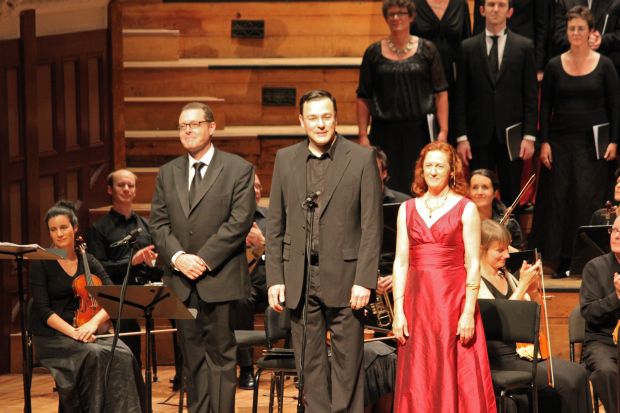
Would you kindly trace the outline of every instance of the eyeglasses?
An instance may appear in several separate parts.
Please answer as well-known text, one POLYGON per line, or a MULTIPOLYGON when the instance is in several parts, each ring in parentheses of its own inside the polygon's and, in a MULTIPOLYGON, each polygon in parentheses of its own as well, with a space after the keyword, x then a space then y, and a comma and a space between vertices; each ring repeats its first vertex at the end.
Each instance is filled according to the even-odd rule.
POLYGON ((613 227, 608 229, 608 233, 613 236, 616 236, 620 234, 620 228, 613 227))
POLYGON ((198 121, 187 123, 182 123, 178 124, 178 130, 182 131, 187 129, 188 125, 192 130, 196 130, 199 129, 201 124, 211 122, 209 121, 205 120, 203 121, 198 121))
POLYGON ((406 12, 392 12, 387 14, 387 18, 389 19, 404 18, 409 17, 409 13, 405 11, 406 12))

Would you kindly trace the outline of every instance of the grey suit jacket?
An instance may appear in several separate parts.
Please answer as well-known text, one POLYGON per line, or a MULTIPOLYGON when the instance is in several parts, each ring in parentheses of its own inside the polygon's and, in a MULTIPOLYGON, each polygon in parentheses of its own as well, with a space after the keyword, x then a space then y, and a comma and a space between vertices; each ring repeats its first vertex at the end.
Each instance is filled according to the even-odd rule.
POLYGON ((196 283, 197 290, 201 299, 206 302, 221 302, 240 299, 249 296, 249 280, 245 250, 245 238, 252 225, 256 205, 253 187, 254 171, 251 164, 239 157, 216 149, 212 160, 197 191, 198 201, 190 211, 188 197, 188 169, 189 161, 187 155, 176 158, 161 167, 156 180, 156 190, 152 200, 150 226, 154 242, 159 255, 158 262, 164 266, 164 280, 182 300, 186 300, 190 293, 192 283, 196 283), (212 271, 207 270, 197 281, 192 281, 172 268, 171 258, 178 251, 199 255, 212 271))
MULTIPOLYGON (((321 196, 319 243, 321 297, 327 306, 336 308, 350 305, 351 288, 355 284, 371 289, 376 288, 377 273, 383 226, 381 185, 374 154, 371 150, 338 136, 332 164, 327 172, 324 192, 321 196)), ((307 140, 277 151, 272 181, 267 231, 267 286, 282 284, 286 285, 286 306, 292 309, 296 308, 300 300, 302 290, 305 256, 305 233, 306 211, 301 205, 306 197, 306 162, 308 153, 307 140)))

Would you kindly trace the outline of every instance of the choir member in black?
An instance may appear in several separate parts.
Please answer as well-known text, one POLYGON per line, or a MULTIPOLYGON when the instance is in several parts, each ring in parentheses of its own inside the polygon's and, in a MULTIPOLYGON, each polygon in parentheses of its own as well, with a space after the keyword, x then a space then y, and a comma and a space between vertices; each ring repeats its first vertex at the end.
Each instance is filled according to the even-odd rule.
MULTIPOLYGON (((89 412, 94 413, 143 412, 142 396, 144 385, 139 367, 129 348, 119 340, 113 359, 107 390, 104 384, 105 371, 111 355, 111 338, 97 339, 96 334, 101 326, 109 320, 109 316, 103 308, 87 322, 79 327, 74 326, 74 315, 80 303, 72 288, 74 277, 84 273, 84 265, 81 254, 75 252, 75 238, 79 227, 74 205, 65 201, 60 201, 46 212, 45 220, 54 248, 65 250, 67 259, 53 261, 32 261, 30 268, 30 287, 33 298, 33 304, 30 319, 30 328, 33 334, 36 357, 53 375, 60 400, 60 410, 64 412, 89 412)), ((104 284, 113 284, 102 266, 91 254, 86 254, 91 273, 99 276, 104 284)))
MULTIPOLYGON (((482 221, 489 219, 499 222, 504 216, 506 212, 506 207, 502 201, 498 198, 500 188, 497 176, 493 171, 486 169, 479 169, 472 172, 469 181, 469 197, 476 205, 482 221)), ((511 236, 511 241, 510 246, 516 250, 520 250, 524 248, 524 237, 520 225, 516 219, 511 216, 505 224, 511 236)))
POLYGON ((440 55, 434 44, 425 39, 409 34, 409 26, 416 17, 415 6, 411 0, 384 0, 383 5, 383 14, 390 30, 389 37, 373 43, 365 51, 360 71, 359 85, 357 91, 357 119, 359 130, 359 142, 363 145, 377 145, 383 149, 390 160, 389 167, 392 189, 408 193, 412 179, 412 170, 421 149, 430 139, 429 121, 428 116, 434 114, 439 128, 436 138, 441 141, 447 141, 448 125, 448 84, 445 78, 440 55), (372 117, 370 136, 367 132, 372 117))
MULTIPOLYGON (((132 269, 128 284, 141 285, 149 281, 160 281, 162 273, 154 264, 157 257, 151 238, 147 220, 133 211, 132 203, 136 195, 137 176, 132 172, 125 169, 119 169, 109 174, 107 179, 108 183, 107 190, 112 199, 112 206, 109 212, 90 227, 87 236, 87 244, 90 252, 104 267, 114 284, 121 285, 123 281, 129 262, 130 247, 127 243, 116 247, 110 247, 114 242, 124 237, 132 231, 138 228, 143 229, 136 240, 136 251, 131 259, 132 269)), ((141 358, 141 341, 140 336, 128 336, 122 338, 132 351, 139 363, 141 358)), ((138 323, 132 319, 122 319, 120 332, 128 332, 141 331, 138 323)))
POLYGON ((376 159, 382 184, 383 196, 383 204, 401 203, 412 197, 408 195, 392 189, 386 185, 390 178, 388 170, 389 162, 387 156, 383 150, 376 146, 371 147, 375 152, 376 159))
POLYGON ((542 165, 533 225, 532 244, 540 249, 547 265, 554 267, 561 273, 569 262, 573 244, 579 226, 586 225, 592 213, 603 205, 605 194, 608 165, 607 161, 615 159, 618 135, 620 88, 616 72, 610 59, 590 49, 587 41, 594 25, 591 12, 583 6, 576 6, 567 14, 567 34, 571 46, 568 51, 551 59, 545 70, 542 88, 540 119, 541 161, 542 165), (610 144, 601 153, 601 159, 597 161, 593 135, 593 126, 608 123, 610 144))
POLYGON ((555 7, 555 25, 553 33, 553 55, 566 51, 570 46, 570 41, 567 37, 566 16, 568 11, 574 7, 579 5, 589 8, 593 17, 593 25, 589 40, 589 44, 592 49, 600 53, 609 57, 613 62, 617 70, 620 69, 620 14, 618 9, 619 3, 615 0, 557 0, 555 7))
POLYGON ((593 259, 587 263, 583 270, 580 297, 581 314, 586 319, 586 329, 583 350, 583 358, 590 373, 590 380, 595 390, 602 402, 606 412, 617 412, 619 408, 617 390, 618 381, 617 368, 617 355, 616 346, 612 339, 612 333, 620 316, 620 218, 616 218, 610 231, 610 242, 611 252, 593 259))
MULTIPOLYGON (((249 297, 234 302, 232 307, 233 317, 233 326, 235 330, 254 330, 254 314, 264 312, 268 304, 267 295, 265 261, 264 257, 266 224, 268 209, 258 205, 261 198, 262 184, 257 174, 255 174, 254 187, 257 207, 254 216, 254 223, 246 238, 246 253, 249 258, 251 273, 250 271, 251 289, 249 297)), ((246 389, 253 389, 255 384, 253 365, 253 347, 237 347, 237 363, 240 367, 238 383, 239 388, 246 389)))
MULTIPOLYGON (((533 265, 523 262, 518 280, 503 268, 509 255, 510 235, 506 227, 492 220, 484 220, 481 225, 481 251, 480 264, 481 282, 478 298, 489 299, 532 300, 540 303, 539 280, 542 273, 542 264, 539 260, 533 265)), ((554 411, 564 413, 590 413, 592 409, 587 371, 580 365, 563 359, 552 358, 555 388, 548 387, 548 360, 537 363, 536 385, 539 390, 542 404, 551 403, 559 398, 561 407, 558 411, 556 406, 554 411)), ((531 372, 531 362, 523 358, 528 349, 516 349, 515 344, 496 341, 487 341, 487 347, 491 369, 496 370, 513 370, 531 372)), ((519 411, 530 411, 523 405, 527 399, 517 399, 520 406, 519 411)), ((530 357, 533 350, 529 348, 530 357)))
MULTIPOLYGON (((612 225, 614 220, 617 216, 617 205, 611 204, 597 210, 591 216, 589 224, 592 225, 612 225)), ((614 198, 615 204, 620 203, 620 168, 614 172, 615 179, 614 192, 614 198)))
MULTIPOLYGON (((542 74, 546 62, 548 39, 550 32, 550 19, 551 7, 550 3, 554 3, 554 0, 511 0, 511 5, 513 12, 509 18, 507 24, 508 28, 512 31, 531 40, 535 46, 535 59, 537 71, 542 74)), ((474 20, 473 33, 476 34, 484 31, 485 25, 485 18, 481 13, 481 8, 483 4, 483 0, 475 0, 473 12, 474 20)))
POLYGON ((486 16, 485 31, 463 41, 459 55, 459 69, 453 106, 455 117, 453 124, 457 143, 457 151, 463 162, 471 169, 486 168, 497 171, 502 185, 502 196, 507 200, 513 200, 519 192, 523 163, 533 156, 535 149, 537 118, 537 96, 538 90, 534 60, 534 46, 530 40, 507 29, 507 20, 512 12, 508 0, 486 0, 480 11, 486 16), (510 154, 506 136, 510 127, 515 131, 518 146, 510 154))

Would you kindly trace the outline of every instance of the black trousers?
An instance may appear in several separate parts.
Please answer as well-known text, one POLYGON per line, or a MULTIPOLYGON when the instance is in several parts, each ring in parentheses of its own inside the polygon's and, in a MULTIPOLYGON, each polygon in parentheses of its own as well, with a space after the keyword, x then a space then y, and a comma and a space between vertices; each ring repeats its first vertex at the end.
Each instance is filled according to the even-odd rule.
MULTIPOLYGON (((304 376, 305 380, 304 392, 307 413, 350 412, 362 412, 364 407, 363 332, 362 311, 353 311, 350 307, 338 308, 327 307, 321 300, 318 267, 310 266, 310 293, 308 305, 304 376), (328 330, 331 334, 331 367, 328 361, 328 352, 326 337, 328 330), (332 384, 330 393, 329 385, 330 380, 332 384)), ((296 362, 299 371, 303 330, 303 297, 299 307, 291 312, 291 320, 292 336, 296 362)))
POLYGON ((236 343, 232 327, 230 306, 230 302, 216 303, 207 303, 201 300, 195 288, 193 288, 189 298, 185 303, 189 308, 198 309, 196 320, 177 320, 178 336, 183 358, 184 372, 187 376, 188 411, 192 413, 233 413, 235 404, 235 394, 237 382, 236 375, 236 343))
POLYGON ((583 352, 583 357, 587 367, 591 371, 590 380, 595 390, 602 402, 606 412, 618 412, 618 401, 617 388, 618 384, 617 363, 617 350, 615 346, 610 345, 596 341, 589 341, 584 345, 583 352))

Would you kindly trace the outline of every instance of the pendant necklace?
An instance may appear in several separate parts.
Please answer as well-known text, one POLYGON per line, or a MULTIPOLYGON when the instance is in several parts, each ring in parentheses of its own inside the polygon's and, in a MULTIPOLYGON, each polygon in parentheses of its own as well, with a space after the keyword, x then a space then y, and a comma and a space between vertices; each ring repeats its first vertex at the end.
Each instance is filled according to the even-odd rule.
POLYGON ((448 187, 443 195, 436 197, 431 197, 427 191, 424 201, 424 204, 427 209, 429 214, 429 218, 432 218, 432 214, 437 210, 444 206, 447 200, 448 196, 450 192, 450 188, 448 187), (435 205, 431 207, 430 199, 434 199, 435 205), (439 202, 437 200, 441 198, 439 202))

